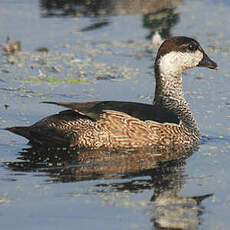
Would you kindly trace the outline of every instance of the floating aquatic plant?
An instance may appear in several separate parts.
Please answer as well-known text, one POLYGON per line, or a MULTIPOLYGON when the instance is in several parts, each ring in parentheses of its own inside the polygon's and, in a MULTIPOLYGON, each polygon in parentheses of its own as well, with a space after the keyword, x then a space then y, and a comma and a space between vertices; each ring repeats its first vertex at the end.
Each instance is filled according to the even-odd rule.
POLYGON ((82 84, 86 84, 93 83, 89 81, 84 79, 74 78, 66 78, 64 79, 60 78, 48 77, 44 78, 36 77, 30 77, 22 79, 23 82, 32 82, 36 83, 43 82, 58 83, 62 82, 75 83, 82 84))

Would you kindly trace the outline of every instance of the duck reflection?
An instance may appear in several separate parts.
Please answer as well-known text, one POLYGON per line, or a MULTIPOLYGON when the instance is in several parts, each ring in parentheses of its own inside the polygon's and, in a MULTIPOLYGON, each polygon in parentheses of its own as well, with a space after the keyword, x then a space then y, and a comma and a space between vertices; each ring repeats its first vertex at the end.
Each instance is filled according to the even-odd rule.
POLYGON ((148 39, 152 39, 156 32, 158 32, 160 36, 164 39, 170 38, 172 36, 171 33, 171 28, 179 22, 179 14, 176 8, 174 7, 168 7, 157 11, 146 14, 143 17, 143 27, 148 29, 149 31, 149 33, 146 38, 148 39))
POLYGON ((103 15, 126 15, 130 14, 135 15, 140 15, 147 14, 151 12, 156 12, 165 8, 172 7, 182 2, 182 0, 160 0, 162 1, 154 0, 147 0, 149 1, 138 0, 88 0, 40 0, 41 16, 44 17, 49 17, 56 16, 54 17, 75 16, 83 16, 92 17, 103 15))
POLYGON ((106 193, 111 191, 116 192, 129 191, 133 193, 139 193, 145 190, 154 190, 153 196, 150 199, 147 212, 153 224, 153 229, 196 229, 201 221, 200 217, 205 209, 201 205, 201 201, 212 195, 210 194, 194 197, 181 197, 178 195, 185 182, 184 167, 187 159, 198 147, 194 147, 189 149, 142 149, 131 151, 86 150, 72 149, 39 148, 34 146, 23 150, 18 158, 16 162, 6 162, 5 164, 12 171, 24 172, 29 171, 40 172, 49 178, 45 181, 54 183, 75 182, 86 180, 111 179, 106 183, 97 183, 95 186, 96 193, 106 193))
POLYGON ((201 206, 201 201, 213 195, 211 194, 207 194, 199 196, 185 197, 181 197, 178 195, 181 189, 185 183, 184 170, 184 165, 179 165, 181 166, 172 167, 170 173, 164 174, 160 174, 156 177, 157 176, 152 177, 155 190, 153 195, 151 199, 153 205, 148 212, 154 225, 155 229, 159 230, 168 229, 179 229, 188 230, 197 229, 197 228, 201 222, 200 218, 204 211, 204 207, 201 206))
POLYGON ((81 0, 70 0, 66 1, 54 0, 40 0, 41 16, 44 17, 64 17, 68 16, 73 17, 89 17, 91 21, 90 25, 85 27, 81 29, 82 32, 86 31, 95 30, 109 25, 111 21, 109 16, 120 15, 143 15, 142 22, 143 20, 143 27, 148 29, 149 33, 146 38, 150 40, 157 31, 163 39, 171 37, 171 33, 170 31, 173 26, 178 23, 179 19, 179 14, 176 8, 176 6, 182 2, 182 0, 164 0, 160 1, 156 0, 150 0, 146 1, 138 0, 113 0, 109 1, 105 0, 87 0, 89 1, 81 0))

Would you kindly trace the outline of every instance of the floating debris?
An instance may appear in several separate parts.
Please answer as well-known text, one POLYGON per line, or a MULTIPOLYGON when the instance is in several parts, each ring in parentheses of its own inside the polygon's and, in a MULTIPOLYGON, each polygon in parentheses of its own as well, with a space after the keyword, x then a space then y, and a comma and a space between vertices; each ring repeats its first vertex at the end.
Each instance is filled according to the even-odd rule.
POLYGON ((47 47, 41 47, 36 49, 37 52, 48 53, 49 51, 47 47))
POLYGON ((9 73, 10 71, 6 69, 2 69, 1 72, 4 73, 9 73))
POLYGON ((86 84, 93 83, 89 81, 84 79, 74 78, 69 78, 61 79, 63 78, 46 77, 42 78, 44 77, 29 77, 24 79, 21 81, 27 82, 31 82, 38 83, 42 82, 57 83, 63 82, 72 83, 86 84))
POLYGON ((3 46, 3 50, 8 53, 14 53, 20 51, 21 51, 21 42, 19 41, 14 41, 11 43, 9 43, 10 39, 11 38, 7 37, 6 42, 7 43, 3 46))
POLYGON ((108 75, 104 76, 100 76, 96 77, 96 80, 107 80, 116 79, 116 77, 111 75, 108 75))
POLYGON ((0 197, 0 204, 8 204, 12 203, 13 200, 6 197, 0 197))
POLYGON ((73 63, 81 63, 83 61, 80 59, 76 58, 71 61, 73 63))

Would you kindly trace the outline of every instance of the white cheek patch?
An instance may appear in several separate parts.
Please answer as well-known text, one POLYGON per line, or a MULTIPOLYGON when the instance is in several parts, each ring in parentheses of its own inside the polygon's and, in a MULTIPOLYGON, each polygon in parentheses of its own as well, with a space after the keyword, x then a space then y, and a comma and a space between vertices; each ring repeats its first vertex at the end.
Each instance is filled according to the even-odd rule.
POLYGON ((201 61, 203 57, 203 53, 200 51, 198 50, 194 52, 179 52, 173 51, 167 54, 162 57, 161 58, 159 62, 160 71, 163 73, 168 74, 173 73, 180 72, 187 69, 192 68, 198 65, 200 61, 201 61))
POLYGON ((183 70, 191 68, 196 67, 203 58, 203 53, 201 51, 197 50, 197 51, 189 53, 182 53, 184 54, 183 69, 183 70))
POLYGON ((168 74, 178 72, 181 68, 181 62, 182 58, 181 54, 183 53, 179 52, 175 52, 173 51, 169 53, 160 58, 159 64, 160 70, 161 73, 168 74))

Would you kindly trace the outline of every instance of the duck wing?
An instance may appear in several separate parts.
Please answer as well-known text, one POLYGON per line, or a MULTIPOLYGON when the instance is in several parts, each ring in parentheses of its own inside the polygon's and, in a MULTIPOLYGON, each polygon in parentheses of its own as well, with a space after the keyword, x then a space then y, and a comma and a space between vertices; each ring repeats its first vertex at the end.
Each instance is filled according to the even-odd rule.
MULTIPOLYGON (((51 102, 44 102, 46 103, 60 105, 70 109, 51 115, 44 118, 32 125, 27 127, 10 127, 5 129, 7 130, 25 137, 30 140, 31 144, 62 146, 74 146, 78 142, 78 138, 83 137, 88 128, 90 131, 87 135, 89 136, 93 129, 96 133, 95 124, 96 121, 102 119, 100 122, 102 123, 104 127, 115 135, 119 143, 127 141, 131 137, 138 147, 144 144, 147 140, 152 141, 149 135, 149 132, 145 130, 145 123, 139 121, 154 121, 160 123, 164 123, 179 124, 179 120, 175 113, 155 105, 145 104, 133 102, 105 101, 99 102, 73 103, 51 102)), ((130 139, 127 145, 128 147, 130 143, 130 139)))
POLYGON ((173 112, 165 108, 163 108, 157 105, 146 104, 142 103, 133 102, 117 101, 105 101, 83 102, 76 102, 72 103, 64 102, 56 102, 46 101, 42 103, 59 105, 60 106, 66 107, 80 114, 84 115, 93 120, 97 120, 101 118, 102 113, 106 112, 108 110, 116 111, 125 113, 131 116, 143 121, 148 120, 157 122, 162 123, 166 123, 164 122, 170 123, 179 124, 180 121, 177 115, 173 112))

